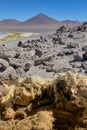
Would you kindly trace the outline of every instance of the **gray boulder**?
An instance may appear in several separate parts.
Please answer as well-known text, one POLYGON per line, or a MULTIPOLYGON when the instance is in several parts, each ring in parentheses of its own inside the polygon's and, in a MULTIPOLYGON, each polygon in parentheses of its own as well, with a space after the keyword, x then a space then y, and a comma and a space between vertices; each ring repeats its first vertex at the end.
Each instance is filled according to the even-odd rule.
POLYGON ((23 45, 22 41, 19 41, 17 45, 18 47, 22 47, 22 43, 23 45))
POLYGON ((44 66, 48 66, 53 67, 54 65, 55 64, 51 61, 47 62, 49 61, 45 61, 42 63, 44 66))
POLYGON ((29 71, 31 66, 31 64, 30 63, 26 63, 23 68, 25 72, 29 71))
POLYGON ((32 63, 32 62, 26 59, 19 59, 13 58, 9 58, 8 61, 9 61, 9 65, 13 67, 15 69, 22 67, 23 69, 27 71, 28 70, 29 70, 32 63))
POLYGON ((68 30, 67 26, 63 26, 65 25, 62 26, 58 29, 57 29, 56 33, 63 33, 68 31, 68 30))
POLYGON ((52 67, 50 66, 46 68, 46 72, 53 72, 54 71, 52 67))
POLYGON ((75 53, 77 51, 73 49, 68 49, 64 51, 64 54, 67 55, 71 55, 75 53))
POLYGON ((43 63, 43 59, 38 59, 34 61, 34 66, 37 66, 43 63))
POLYGON ((14 47, 16 48, 13 48, 16 54, 15 58, 18 58, 21 53, 23 53, 23 48, 19 47, 14 47))
POLYGON ((87 60, 87 52, 86 50, 84 54, 83 52, 82 58, 84 61, 87 60))
POLYGON ((77 53, 73 55, 74 60, 77 61, 81 61, 82 59, 82 57, 77 53))
POLYGON ((30 50, 32 51, 24 51, 21 53, 20 54, 18 58, 21 59, 30 59, 35 56, 35 50, 30 50))
POLYGON ((15 69, 16 69, 23 66, 24 60, 20 59, 13 58, 9 58, 8 61, 10 66, 11 66, 15 69))
POLYGON ((16 68, 16 73, 18 77, 24 77, 22 78, 26 77, 26 74, 24 70, 22 69, 24 68, 18 68, 17 70, 16 68))
POLYGON ((73 68, 81 68, 81 63, 77 62, 72 64, 71 64, 73 68))
POLYGON ((78 48, 80 46, 78 44, 74 43, 69 43, 68 45, 67 43, 67 48, 71 48, 69 49, 74 48, 78 48))
POLYGON ((0 72, 4 71, 5 70, 9 67, 9 63, 5 60, 1 58, 0 59, 0 72))
POLYGON ((68 36, 69 38, 73 38, 73 34, 71 32, 68 36))
POLYGON ((82 68, 87 70, 87 62, 83 62, 81 65, 82 68))
POLYGON ((53 55, 49 55, 49 56, 39 59, 35 60, 34 63, 35 66, 42 64, 43 64, 43 62, 49 61, 47 62, 52 61, 53 55))
POLYGON ((0 58, 7 59, 9 57, 15 57, 16 55, 16 53, 13 48, 9 48, 1 46, 0 47, 0 58))
POLYGON ((82 51, 87 51, 87 45, 86 45, 82 47, 82 51))
POLYGON ((2 72, 0 72, 0 79, 2 80, 7 79, 5 80, 12 79, 16 79, 17 77, 16 73, 13 67, 9 66, 7 69, 2 72))
POLYGON ((65 56, 64 51, 62 51, 58 53, 57 56, 64 56, 64 54, 65 56))
POLYGON ((35 49, 35 55, 39 56, 40 58, 42 55, 42 51, 38 49, 35 49))

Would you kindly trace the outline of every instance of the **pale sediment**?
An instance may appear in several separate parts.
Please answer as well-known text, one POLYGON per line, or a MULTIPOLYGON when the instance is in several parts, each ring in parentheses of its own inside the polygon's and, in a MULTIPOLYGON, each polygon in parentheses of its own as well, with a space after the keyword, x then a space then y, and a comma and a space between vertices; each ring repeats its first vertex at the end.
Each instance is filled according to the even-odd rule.
POLYGON ((36 33, 28 33, 14 32, 8 32, 7 34, 0 38, 0 43, 4 43, 9 42, 16 40, 18 40, 29 37, 34 36, 40 35, 36 33))

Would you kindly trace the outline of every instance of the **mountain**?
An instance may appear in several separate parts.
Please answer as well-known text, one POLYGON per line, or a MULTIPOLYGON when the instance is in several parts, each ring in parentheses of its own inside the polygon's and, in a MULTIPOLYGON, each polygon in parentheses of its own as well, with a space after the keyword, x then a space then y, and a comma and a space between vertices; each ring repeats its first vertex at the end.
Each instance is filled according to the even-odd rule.
POLYGON ((32 18, 25 21, 20 24, 23 25, 48 25, 51 24, 49 25, 54 24, 58 24, 59 21, 58 21, 54 19, 49 17, 42 13, 39 14, 33 17, 32 18))
POLYGON ((0 21, 0 27, 2 27, 6 26, 4 27, 9 26, 7 27, 12 26, 17 26, 15 25, 22 26, 26 26, 39 25, 37 26, 42 25, 61 25, 65 24, 72 25, 76 25, 80 23, 81 22, 68 20, 62 21, 58 21, 52 18, 51 18, 48 16, 42 13, 39 14, 25 21, 21 22, 15 19, 7 19, 0 21))
POLYGON ((15 19, 7 19, 0 21, 0 25, 3 26, 12 26, 20 24, 21 22, 15 19))

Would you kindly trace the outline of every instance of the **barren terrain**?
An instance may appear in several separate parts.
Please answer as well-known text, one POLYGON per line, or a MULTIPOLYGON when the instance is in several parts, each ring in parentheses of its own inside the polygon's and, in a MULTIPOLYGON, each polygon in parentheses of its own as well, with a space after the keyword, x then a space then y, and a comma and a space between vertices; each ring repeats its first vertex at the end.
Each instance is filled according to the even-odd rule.
MULTIPOLYGON (((40 34, 36 37, 30 37, 19 39, 3 44, 1 42, 0 49, 0 91, 0 130, 41 130, 87 130, 87 75, 86 77, 87 71, 87 22, 77 26, 72 27, 64 25, 53 30, 52 28, 43 29, 41 28, 33 30, 40 34)), ((25 30, 25 35, 27 32, 25 30)), ((32 32, 34 31, 29 31, 32 32)))

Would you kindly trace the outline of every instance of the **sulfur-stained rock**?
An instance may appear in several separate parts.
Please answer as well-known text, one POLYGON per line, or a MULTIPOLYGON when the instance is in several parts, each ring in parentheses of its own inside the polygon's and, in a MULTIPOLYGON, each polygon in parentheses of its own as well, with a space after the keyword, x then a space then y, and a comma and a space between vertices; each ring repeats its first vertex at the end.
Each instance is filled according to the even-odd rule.
POLYGON ((54 123, 53 112, 51 111, 41 110, 37 112, 35 113, 37 114, 32 115, 21 120, 16 120, 15 122, 12 120, 11 120, 7 122, 0 122, 0 130, 12 130, 10 129, 17 130, 21 130, 19 129, 24 130, 54 130, 52 129, 53 127, 53 121, 54 123))
MULTIPOLYGON (((14 91, 13 104, 18 104, 18 105, 28 105, 30 103, 30 101, 32 101, 33 100, 33 94, 27 91, 26 88, 23 88, 23 87, 19 87, 15 89, 15 91, 14 91)), ((33 89, 31 88, 31 89, 33 89)), ((31 91, 32 91, 32 90, 31 91)))
POLYGON ((18 108, 18 112, 17 110, 14 115, 14 119, 18 120, 22 120, 22 119, 26 118, 27 115, 26 114, 23 110, 19 109, 18 108))
POLYGON ((15 86, 13 85, 10 86, 10 87, 7 85, 5 85, 5 87, 8 91, 8 94, 3 97, 1 101, 1 106, 3 107, 7 107, 5 108, 9 107, 13 107, 12 99, 14 95, 15 86))
POLYGON ((4 87, 5 86, 1 84, 0 87, 0 99, 4 96, 6 96, 8 92, 8 90, 4 87))
MULTIPOLYGON (((36 77, 21 79, 17 81, 11 82, 12 81, 7 82, 4 84, 5 86, 8 90, 9 91, 6 96, 2 97, 1 102, 1 117, 4 121, 4 129, 3 130, 11 130, 9 129, 18 130, 43 130, 76 130, 78 128, 82 128, 80 129, 86 130, 87 126, 87 77, 76 74, 73 74, 70 72, 66 73, 62 73, 52 78, 45 81, 39 77, 36 77), (9 120, 7 121, 4 120, 9 120)), ((0 129, 2 130, 3 127, 2 128, 3 121, 1 120, 0 125, 0 129)))
POLYGON ((9 120, 14 118, 15 113, 13 109, 8 107, 9 108, 5 108, 4 114, 3 112, 4 118, 5 120, 9 120))
POLYGON ((16 88, 15 88, 13 100, 13 104, 19 105, 23 105, 21 106, 26 105, 27 105, 34 99, 38 96, 40 96, 42 93, 43 86, 41 89, 41 85, 40 87, 39 83, 34 84, 32 83, 32 79, 27 79, 25 82, 29 83, 27 84, 23 85, 23 83, 19 85, 21 86, 16 88), (29 80, 31 80, 31 82, 30 83, 26 82, 29 80))

